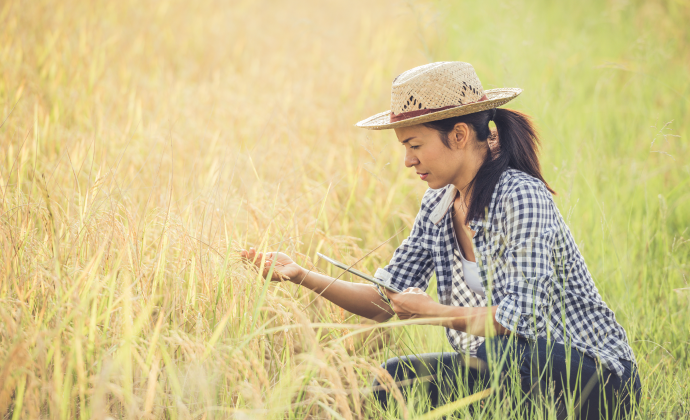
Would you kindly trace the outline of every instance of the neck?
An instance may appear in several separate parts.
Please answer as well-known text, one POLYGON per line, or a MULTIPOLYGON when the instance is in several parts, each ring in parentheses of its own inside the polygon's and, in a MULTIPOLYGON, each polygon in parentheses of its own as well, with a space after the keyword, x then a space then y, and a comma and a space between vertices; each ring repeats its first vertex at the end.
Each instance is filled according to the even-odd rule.
POLYGON ((460 197, 468 209, 470 205, 470 199, 472 191, 471 184, 484 161, 486 151, 480 154, 481 155, 469 160, 467 164, 463 165, 464 170, 459 174, 453 184, 460 193, 460 197))

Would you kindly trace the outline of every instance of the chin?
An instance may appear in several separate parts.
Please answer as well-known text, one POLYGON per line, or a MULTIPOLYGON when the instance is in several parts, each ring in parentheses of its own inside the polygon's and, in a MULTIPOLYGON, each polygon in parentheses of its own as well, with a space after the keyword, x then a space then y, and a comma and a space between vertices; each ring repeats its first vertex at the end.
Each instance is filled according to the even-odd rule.
POLYGON ((428 187, 432 189, 439 189, 443 188, 448 185, 450 184, 448 183, 442 183, 432 182, 428 182, 428 187))

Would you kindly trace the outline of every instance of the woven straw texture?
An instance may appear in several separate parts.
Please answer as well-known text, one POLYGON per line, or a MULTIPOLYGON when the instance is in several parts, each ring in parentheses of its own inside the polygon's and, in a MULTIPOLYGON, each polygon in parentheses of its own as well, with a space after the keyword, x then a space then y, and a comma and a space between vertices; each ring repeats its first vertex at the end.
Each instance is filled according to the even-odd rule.
POLYGON ((523 91, 518 88, 503 88, 484 91, 474 69, 469 63, 459 62, 439 62, 416 67, 401 74, 393 81, 391 99, 391 110, 380 113, 356 123, 358 127, 370 129, 387 129, 408 126, 468 114, 498 107, 517 97, 523 91), (413 113, 401 121, 391 122, 391 114, 413 113), (413 114, 440 108, 445 109, 417 116, 413 114))

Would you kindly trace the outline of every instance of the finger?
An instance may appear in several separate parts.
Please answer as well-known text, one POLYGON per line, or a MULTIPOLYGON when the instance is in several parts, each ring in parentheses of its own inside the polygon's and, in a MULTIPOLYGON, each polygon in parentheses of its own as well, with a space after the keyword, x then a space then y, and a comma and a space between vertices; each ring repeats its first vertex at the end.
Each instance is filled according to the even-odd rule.
MULTIPOLYGON (((273 264, 273 260, 271 260, 267 259, 264 263, 264 267, 266 270, 270 269, 270 268, 273 264)), ((276 260, 275 267, 278 267, 282 265, 280 264, 279 264, 276 260)))
POLYGON ((397 293, 393 292, 388 289, 384 288, 383 289, 383 290, 387 297, 390 299, 395 298, 393 297, 399 293, 397 293))
MULTIPOLYGON (((271 266, 273 264, 273 260, 268 260, 265 262, 265 266, 271 266)), ((275 262, 275 267, 283 267, 286 265, 276 261, 275 262)))
POLYGON ((399 294, 400 293, 396 293, 384 288, 384 292, 390 301, 393 302, 393 301, 399 294))
POLYGON ((248 258, 251 262, 257 266, 261 266, 262 256, 263 254, 259 252, 256 252, 256 250, 252 248, 251 248, 249 252, 248 258))
POLYGON ((240 253, 240 257, 246 261, 247 262, 254 263, 255 261, 255 252, 252 250, 246 251, 248 250, 242 250, 240 253))

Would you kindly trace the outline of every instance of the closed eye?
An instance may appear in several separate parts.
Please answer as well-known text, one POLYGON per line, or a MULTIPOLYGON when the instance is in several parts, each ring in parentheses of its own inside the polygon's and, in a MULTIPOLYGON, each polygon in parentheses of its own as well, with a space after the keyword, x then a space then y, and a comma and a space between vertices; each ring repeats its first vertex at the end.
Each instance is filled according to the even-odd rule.
POLYGON ((411 146, 409 147, 413 150, 417 150, 420 146, 411 146))

